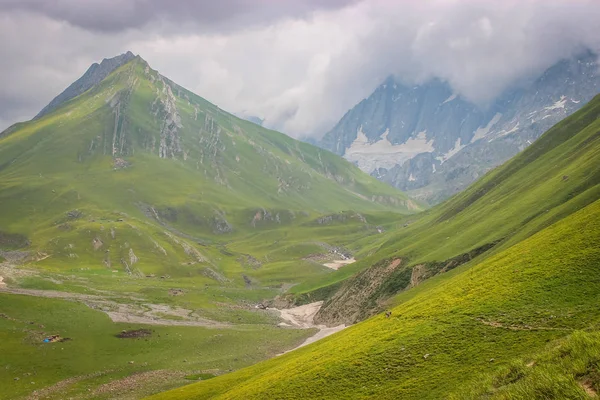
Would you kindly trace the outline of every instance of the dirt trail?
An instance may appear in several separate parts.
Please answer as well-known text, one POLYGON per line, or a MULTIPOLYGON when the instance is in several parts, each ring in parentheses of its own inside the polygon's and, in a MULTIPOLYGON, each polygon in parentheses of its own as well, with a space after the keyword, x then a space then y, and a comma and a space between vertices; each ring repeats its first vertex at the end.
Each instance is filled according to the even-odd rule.
POLYGON ((324 266, 334 270, 337 270, 342 267, 349 264, 356 262, 357 261, 353 258, 347 258, 349 259, 336 260, 326 263, 323 264, 324 266))
POLYGON ((128 304, 120 303, 110 300, 103 296, 73 293, 48 290, 27 289, 19 288, 8 288, 4 286, 0 286, 0 293, 6 293, 39 297, 52 298, 57 298, 82 302, 90 308, 104 312, 110 317, 113 322, 123 322, 141 324, 180 326, 199 326, 213 328, 223 328, 231 326, 230 324, 211 320, 196 315, 192 310, 160 304, 136 303, 128 304))
POLYGON ((320 301, 288 309, 278 309, 272 308, 280 313, 280 318, 286 321, 279 324, 281 326, 295 327, 304 329, 315 328, 319 330, 316 334, 308 338, 301 344, 295 348, 287 351, 283 354, 317 341, 332 334, 340 331, 347 327, 345 325, 341 325, 334 327, 328 327, 324 325, 314 325, 314 317, 321 307, 324 301, 320 301))

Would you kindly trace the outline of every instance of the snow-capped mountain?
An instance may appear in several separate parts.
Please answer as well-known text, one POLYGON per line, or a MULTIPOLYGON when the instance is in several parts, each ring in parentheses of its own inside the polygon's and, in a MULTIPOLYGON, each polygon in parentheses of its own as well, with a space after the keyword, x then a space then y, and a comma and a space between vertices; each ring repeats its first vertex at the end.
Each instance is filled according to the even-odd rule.
POLYGON ((453 92, 448 84, 437 79, 418 86, 406 86, 390 77, 369 97, 347 112, 337 125, 323 137, 319 145, 336 153, 355 163, 364 171, 409 193, 414 197, 434 203, 438 202, 463 189, 490 169, 502 163, 530 144, 549 128, 578 109, 600 92, 600 71, 596 55, 589 51, 578 57, 560 61, 528 84, 506 91, 487 108, 479 107, 453 92))

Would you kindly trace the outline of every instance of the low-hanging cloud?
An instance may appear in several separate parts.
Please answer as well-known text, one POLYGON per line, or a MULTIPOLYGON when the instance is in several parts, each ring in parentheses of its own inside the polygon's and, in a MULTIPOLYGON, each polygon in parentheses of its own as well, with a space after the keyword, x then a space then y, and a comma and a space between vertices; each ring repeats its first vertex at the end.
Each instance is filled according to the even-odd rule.
MULTIPOLYGON (((219 3, 239 6, 239 11, 223 16, 209 6, 187 8, 188 15, 213 15, 213 26, 195 28, 191 17, 183 20, 193 24, 180 27, 172 21, 187 11, 184 7, 164 17, 165 10, 149 12, 132 20, 121 16, 112 26, 103 17, 90 22, 59 11, 61 7, 33 12, 31 7, 0 7, 0 35, 15 33, 23 26, 32 29, 23 38, 16 34, 13 42, 0 44, 0 56, 5 60, 10 77, 5 72, 0 79, 0 123, 36 113, 56 94, 82 73, 89 63, 130 49, 145 58, 153 68, 229 111, 264 118, 266 125, 295 136, 319 136, 331 128, 343 113, 372 92, 391 73, 407 84, 419 83, 434 77, 447 81, 455 91, 484 106, 507 88, 536 75, 560 59, 590 48, 596 51, 600 46, 597 23, 600 18, 600 3, 594 0, 504 0, 500 1, 434 0, 426 2, 370 0, 318 2, 281 2, 281 7, 270 11, 245 11, 250 1, 233 0, 219 3), (244 17, 253 14, 258 16, 251 22, 244 22, 244 17), (231 20, 239 24, 232 29, 231 20)), ((160 4, 153 0, 138 0, 124 4, 160 4)), ((75 0, 55 0, 55 4, 68 4, 75 0)), ((24 0, 31 5, 37 0, 24 0)))
POLYGON ((74 26, 89 30, 101 32, 117 32, 134 28, 147 28, 148 24, 172 23, 181 28, 181 24, 186 24, 191 28, 202 31, 229 28, 267 23, 282 17, 300 17, 319 9, 334 9, 351 3, 356 0, 224 0, 219 1, 205 0, 180 0, 174 1, 152 0, 3 0, 0 3, 0 11, 26 11, 69 23, 74 26))

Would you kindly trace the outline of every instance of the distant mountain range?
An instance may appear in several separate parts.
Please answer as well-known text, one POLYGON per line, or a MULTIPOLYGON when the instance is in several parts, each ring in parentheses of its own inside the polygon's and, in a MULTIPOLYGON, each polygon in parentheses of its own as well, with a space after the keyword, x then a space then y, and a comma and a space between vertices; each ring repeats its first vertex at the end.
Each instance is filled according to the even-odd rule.
POLYGON ((345 114, 339 122, 318 144, 344 157, 375 177, 407 192, 413 197, 432 203, 437 203, 460 191, 491 169, 501 164, 528 146, 546 130, 581 107, 600 91, 600 73, 596 55, 588 51, 577 57, 558 62, 529 84, 505 91, 490 107, 483 109, 456 94, 446 82, 435 79, 421 85, 407 86, 390 77, 369 96, 345 114))

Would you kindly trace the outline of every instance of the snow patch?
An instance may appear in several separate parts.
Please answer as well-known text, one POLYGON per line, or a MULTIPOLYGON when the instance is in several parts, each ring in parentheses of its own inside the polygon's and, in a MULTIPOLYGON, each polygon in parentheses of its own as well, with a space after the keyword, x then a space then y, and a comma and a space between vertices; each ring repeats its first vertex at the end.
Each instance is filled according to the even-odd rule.
POLYGON ((490 120, 486 126, 482 128, 481 127, 476 130, 472 139, 471 142, 474 142, 484 137, 489 133, 491 128, 499 121, 502 116, 502 113, 496 113, 494 117, 490 120))
POLYGON ((519 122, 517 122, 517 123, 514 127, 507 131, 505 130, 500 131, 498 137, 500 137, 508 135, 515 132, 519 129, 519 122))
POLYGON ((458 138, 456 142, 455 143, 454 147, 445 154, 441 156, 436 157, 436 159, 440 161, 442 164, 450 158, 454 156, 456 154, 466 146, 461 143, 461 138, 458 138))
POLYGON ((444 104, 450 102, 455 99, 457 98, 457 94, 452 94, 452 95, 442 102, 441 104, 444 104))
POLYGON ((566 96, 562 95, 560 98, 560 100, 556 102, 552 105, 544 108, 546 110, 564 109, 565 108, 566 100, 567 102, 566 96))
POLYGON ((389 128, 382 134, 379 141, 370 144, 368 139, 362 130, 362 126, 360 126, 357 132, 357 137, 346 151, 344 156, 348 161, 356 163, 361 170, 370 173, 378 168, 383 168, 390 169, 396 165, 400 165, 419 154, 434 151, 433 143, 433 139, 428 141, 426 137, 426 131, 419 132, 415 137, 411 137, 404 144, 393 144, 388 140, 389 128))

